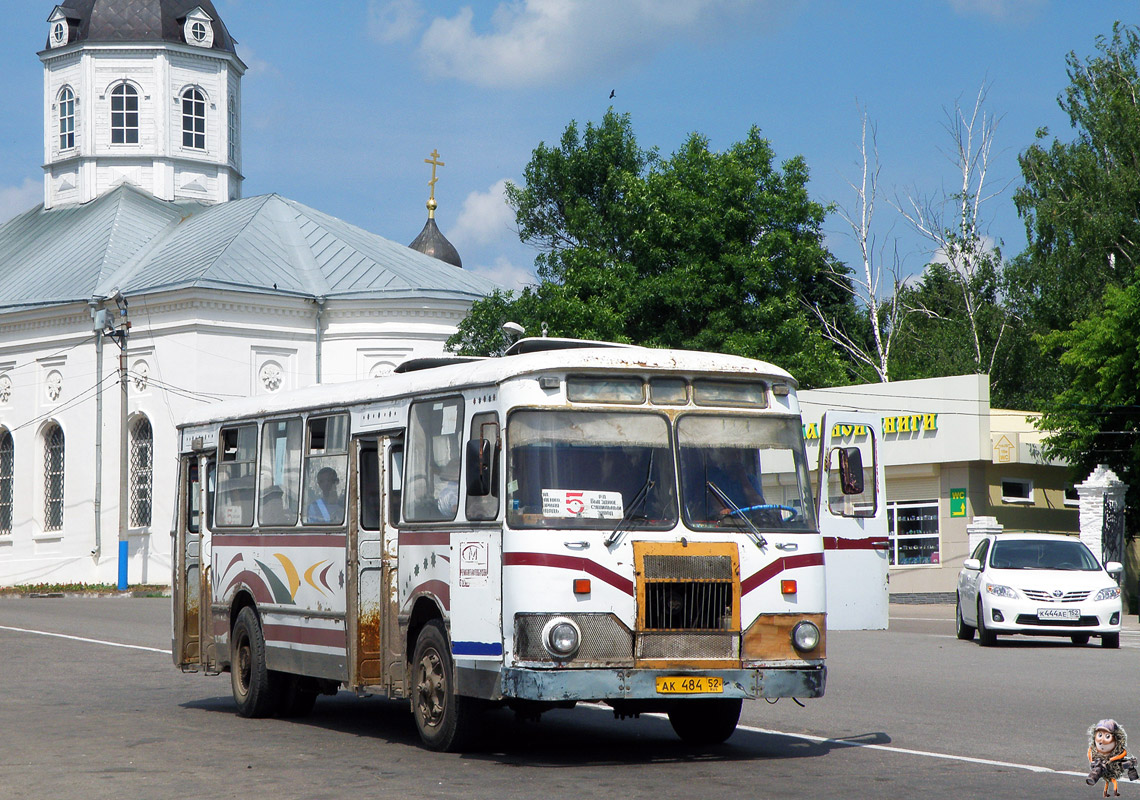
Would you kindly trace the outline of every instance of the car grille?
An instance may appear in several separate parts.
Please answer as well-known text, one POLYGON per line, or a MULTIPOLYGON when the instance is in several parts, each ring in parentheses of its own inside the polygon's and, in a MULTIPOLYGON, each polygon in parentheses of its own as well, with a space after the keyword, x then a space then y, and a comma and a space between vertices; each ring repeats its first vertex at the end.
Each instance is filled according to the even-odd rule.
POLYGON ((1067 603, 1080 602, 1087 598, 1090 593, 1089 591, 1073 591, 1064 593, 1061 597, 1055 597, 1052 592, 1042 590, 1022 589, 1021 591, 1030 599, 1039 602, 1056 602, 1067 603))
POLYGON ((1089 615, 1085 615, 1076 620, 1049 619, 1043 620, 1032 614, 1022 614, 1017 616, 1016 620, 1016 624, 1024 626, 1055 627, 1087 627, 1096 626, 1100 624, 1098 617, 1089 615))

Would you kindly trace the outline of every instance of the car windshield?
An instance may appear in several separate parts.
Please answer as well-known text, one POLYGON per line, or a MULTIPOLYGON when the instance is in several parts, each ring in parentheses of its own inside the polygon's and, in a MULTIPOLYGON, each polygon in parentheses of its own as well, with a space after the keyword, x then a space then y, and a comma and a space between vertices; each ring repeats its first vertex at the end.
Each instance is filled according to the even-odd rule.
POLYGON ((815 524, 799 419, 773 417, 689 414, 680 418, 677 425, 683 507, 687 524, 694 529, 747 528, 746 520, 757 528, 802 531, 814 530, 815 524))
POLYGON ((613 530, 621 521, 644 528, 667 529, 676 526, 678 515, 669 421, 663 416, 648 413, 581 411, 523 410, 512 413, 507 427, 508 455, 508 523, 515 528, 561 528, 613 530))
POLYGON ((1097 571, 1101 568, 1098 561, 1084 543, 1075 539, 1068 541, 1036 540, 1008 540, 1004 541, 999 538, 993 545, 990 558, 990 566, 996 569, 1036 569, 1082 571, 1097 571))

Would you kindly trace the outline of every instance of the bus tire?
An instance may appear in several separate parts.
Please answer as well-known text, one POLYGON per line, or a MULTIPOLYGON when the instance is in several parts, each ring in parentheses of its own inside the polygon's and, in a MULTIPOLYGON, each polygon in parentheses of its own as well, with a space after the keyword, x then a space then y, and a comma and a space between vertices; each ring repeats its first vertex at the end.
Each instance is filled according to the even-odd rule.
POLYGON ((231 635, 231 688, 239 715, 249 718, 259 718, 271 716, 277 709, 279 698, 280 675, 267 669, 266 665, 264 636, 257 615, 252 607, 247 606, 240 611, 235 621, 231 635))
POLYGON ((676 702, 668 712, 669 721, 675 732, 684 743, 695 745, 706 745, 719 744, 727 740, 735 730, 741 713, 742 703, 741 699, 702 699, 676 702))
POLYGON ((463 750, 471 740, 477 726, 475 700, 456 695, 455 672, 447 636, 441 621, 435 618, 425 624, 418 636, 412 662, 412 708, 417 729, 425 746, 431 750, 453 752, 463 750))

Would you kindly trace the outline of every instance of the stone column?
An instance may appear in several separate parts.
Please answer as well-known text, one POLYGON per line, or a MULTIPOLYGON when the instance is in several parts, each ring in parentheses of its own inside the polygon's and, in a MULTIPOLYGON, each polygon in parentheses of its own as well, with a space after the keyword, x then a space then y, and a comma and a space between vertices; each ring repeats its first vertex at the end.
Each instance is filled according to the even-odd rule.
POLYGON ((1098 465, 1084 482, 1076 485, 1079 501, 1079 520, 1080 538, 1099 559, 1103 560, 1102 532, 1106 502, 1110 501, 1122 507, 1128 486, 1120 480, 1114 472, 1105 465, 1098 465))
POLYGON ((1002 525, 998 523, 996 517, 990 516, 975 516, 967 526, 968 540, 968 547, 967 558, 971 556, 978 543, 986 536, 992 534, 1000 534, 1004 529, 1002 525))

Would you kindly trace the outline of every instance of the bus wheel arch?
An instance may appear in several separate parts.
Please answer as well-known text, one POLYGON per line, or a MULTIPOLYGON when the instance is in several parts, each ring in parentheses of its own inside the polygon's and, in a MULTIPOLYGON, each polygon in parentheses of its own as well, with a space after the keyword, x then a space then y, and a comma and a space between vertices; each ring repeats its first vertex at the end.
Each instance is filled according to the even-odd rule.
POLYGON ((415 602, 407 623, 405 646, 406 660, 410 668, 413 662, 414 655, 420 634, 425 625, 434 620, 439 620, 442 626, 444 622, 444 616, 441 609, 434 600, 426 596, 421 596, 415 602))
POLYGON ((242 717, 256 718, 272 716, 276 711, 280 698, 280 675, 267 668, 264 634, 255 608, 252 604, 241 606, 236 615, 231 632, 230 652, 231 660, 231 688, 238 712, 242 717))

